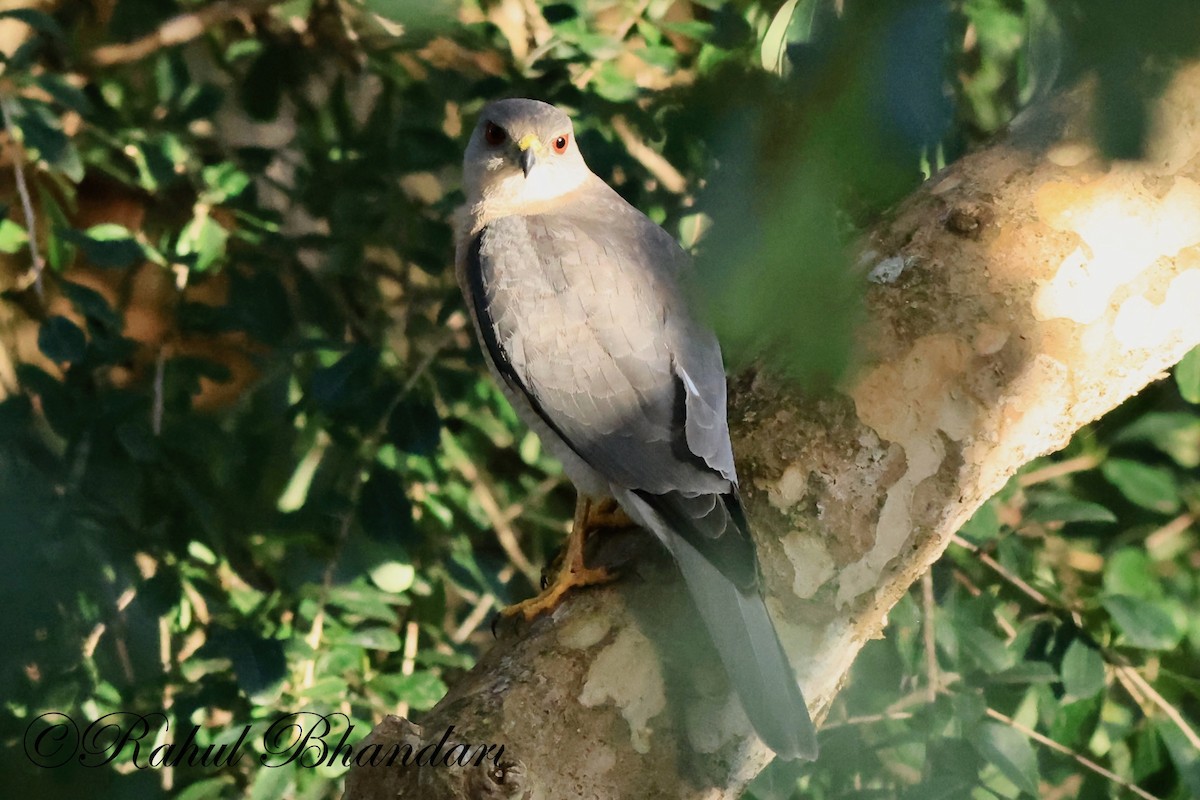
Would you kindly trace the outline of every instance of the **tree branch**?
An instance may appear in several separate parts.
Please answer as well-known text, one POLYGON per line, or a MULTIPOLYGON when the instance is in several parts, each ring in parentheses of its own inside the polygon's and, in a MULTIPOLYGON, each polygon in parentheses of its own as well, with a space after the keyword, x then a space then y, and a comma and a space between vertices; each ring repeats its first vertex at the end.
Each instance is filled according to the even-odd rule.
MULTIPOLYGON (((1024 114, 1002 140, 942 171, 894 211, 870 236, 863 261, 872 269, 865 364, 843 394, 822 398, 805 397, 759 373, 733 382, 730 419, 772 611, 816 719, 824 716, 862 645, 882 630, 889 610, 947 546, 958 527, 1026 461, 1061 447, 1073 433, 1159 377, 1200 340, 1195 298, 1200 295, 1200 66, 1179 73, 1165 96, 1155 103, 1150 151, 1143 162, 1107 163, 1088 142, 1092 94, 1085 86, 1024 114)), ((636 573, 617 585, 580 593, 518 635, 506 635, 417 727, 392 717, 372 733, 373 742, 436 741, 450 724, 464 742, 504 744, 504 762, 477 769, 355 768, 348 777, 346 798, 565 798, 734 798, 771 756, 757 741, 694 622, 670 565, 641 556, 636 573)))
POLYGON ((206 30, 241 16, 250 16, 264 11, 284 0, 246 0, 239 2, 221 0, 208 6, 173 17, 165 22, 152 32, 130 42, 101 46, 91 53, 91 62, 101 68, 138 61, 159 50, 187 43, 203 34, 206 30))
POLYGON ((13 151, 12 160, 16 185, 21 202, 25 221, 31 260, 30 276, 39 300, 44 302, 45 296, 43 281, 44 259, 39 252, 37 241, 37 222, 23 167, 25 159, 24 146, 18 143, 12 120, 11 101, 6 97, 0 97, 0 116, 13 151))

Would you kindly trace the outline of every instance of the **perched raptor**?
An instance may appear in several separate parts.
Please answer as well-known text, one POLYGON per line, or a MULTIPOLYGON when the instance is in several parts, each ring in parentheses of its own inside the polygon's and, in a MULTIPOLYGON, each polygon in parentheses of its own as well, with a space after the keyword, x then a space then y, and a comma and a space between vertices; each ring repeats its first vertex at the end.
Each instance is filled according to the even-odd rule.
POLYGON ((511 98, 485 107, 463 159, 467 201, 460 224, 457 258, 458 277, 488 361, 510 402, 559 460, 581 494, 560 578, 545 595, 521 607, 528 616, 550 607, 567 588, 604 580, 603 572, 584 565, 582 535, 592 503, 612 497, 633 521, 655 534, 673 556, 748 717, 763 741, 783 758, 815 758, 815 732, 791 668, 760 595, 756 555, 740 500, 726 417, 726 381, 719 345, 713 333, 690 315, 678 282, 690 259, 671 236, 620 197, 585 165, 567 114, 541 101, 511 98))

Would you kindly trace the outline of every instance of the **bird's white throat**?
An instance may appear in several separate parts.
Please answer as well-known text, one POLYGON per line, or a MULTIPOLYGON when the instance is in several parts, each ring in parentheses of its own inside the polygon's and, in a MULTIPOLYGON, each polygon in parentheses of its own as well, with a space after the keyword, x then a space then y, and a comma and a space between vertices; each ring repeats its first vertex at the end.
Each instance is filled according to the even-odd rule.
POLYGON ((579 188, 587 179, 589 171, 585 168, 567 170, 545 163, 536 165, 527 176, 519 170, 506 170, 500 175, 493 173, 488 176, 478 197, 472 199, 472 205, 490 217, 511 213, 524 213, 531 209, 540 209, 579 188))

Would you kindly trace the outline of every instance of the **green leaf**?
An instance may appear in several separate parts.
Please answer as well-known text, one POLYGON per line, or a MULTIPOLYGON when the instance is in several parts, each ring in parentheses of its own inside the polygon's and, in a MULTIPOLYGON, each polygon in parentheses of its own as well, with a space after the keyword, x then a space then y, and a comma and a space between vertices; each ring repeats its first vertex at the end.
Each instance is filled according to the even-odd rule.
POLYGON ((979 507, 968 521, 964 524, 958 533, 978 545, 994 539, 1000 535, 1000 523, 995 503, 989 500, 979 507))
POLYGON ((337 411, 361 401, 364 387, 369 385, 372 371, 377 365, 379 353, 373 348, 359 345, 353 348, 330 365, 314 371, 309 384, 309 398, 317 408, 327 412, 337 411))
POLYGON ((1200 797, 1200 754, 1187 737, 1174 722, 1163 720, 1153 723, 1179 773, 1183 784, 1188 790, 1183 796, 1189 794, 1194 797, 1200 797))
POLYGON ((101 293, 90 287, 64 279, 58 282, 62 292, 85 318, 94 336, 98 328, 117 335, 120 331, 122 326, 122 318, 112 307, 101 293))
POLYGON ((1144 508, 1166 514, 1175 513, 1180 507, 1181 503, 1175 478, 1171 471, 1162 467, 1150 466, 1133 460, 1114 458, 1102 463, 1101 471, 1105 478, 1112 484, 1131 502, 1144 508))
POLYGON ((1188 352, 1176 366, 1174 370, 1175 379, 1181 395, 1187 401, 1194 404, 1200 404, 1200 345, 1188 352))
POLYGON ((1140 727, 1127 741, 1134 754, 1133 762, 1129 770, 1134 781, 1139 783, 1151 776, 1161 772, 1168 765, 1167 752, 1155 730, 1140 727))
POLYGON ((69 228, 68 220, 54 193, 39 185, 39 196, 41 207, 50 224, 51 230, 57 234, 46 237, 46 258, 49 265, 55 272, 61 272, 68 268, 73 263, 76 253, 76 247, 58 232, 69 228))
POLYGON ((192 540, 188 542, 187 550, 188 554, 202 563, 209 565, 216 565, 218 561, 217 557, 207 545, 197 540, 192 540))
POLYGON ((231 198, 239 195, 250 185, 251 177, 231 163, 222 163, 204 168, 201 173, 202 178, 207 188, 205 194, 208 201, 214 204, 222 203, 231 198))
POLYGON ((17 8, 0 11, 0 19, 13 19, 24 23, 39 32, 47 34, 60 39, 64 38, 64 33, 54 18, 44 12, 29 8, 17 8))
POLYGON ((364 531, 371 537, 381 541, 396 542, 407 538, 412 529, 412 508, 398 474, 380 465, 376 465, 363 487, 359 503, 359 517, 364 531))
POLYGON ((909 788, 903 796, 903 800, 961 800, 972 796, 972 792, 978 785, 977 777, 968 778, 956 776, 932 776, 926 780, 909 788))
POLYGON ((13 255, 28 244, 28 234, 22 226, 8 218, 4 218, 0 223, 0 252, 13 255))
POLYGON ((148 463, 154 461, 159 455, 158 444, 148 424, 131 421, 125 421, 116 427, 116 437, 127 453, 136 461, 148 463))
POLYGON ((1117 627, 1130 645, 1147 650, 1166 650, 1174 648, 1179 642, 1184 632, 1177 626, 1171 614, 1160 604, 1134 597, 1123 595, 1112 595, 1102 599, 1102 605, 1108 611, 1117 627))
POLYGON ((395 599, 389 594, 364 582, 353 585, 334 586, 329 592, 329 602, 366 619, 378 621, 388 624, 394 623, 396 619, 396 610, 391 602, 395 599))
POLYGON ((760 59, 763 69, 780 74, 784 72, 787 44, 797 42, 806 42, 811 38, 814 19, 818 8, 818 0, 788 0, 774 16, 764 36, 760 50, 760 59))
POLYGON ((541 454, 541 439, 535 434, 529 431, 521 440, 518 448, 518 452, 521 459, 525 464, 532 465, 536 464, 541 454))
POLYGON ((250 116, 259 121, 269 121, 274 119, 278 114, 285 86, 292 78, 295 72, 289 50, 281 46, 271 44, 263 48, 254 59, 239 87, 242 107, 250 116))
POLYGON ((1110 556, 1106 561, 1104 567, 1103 585, 1105 594, 1112 595, 1124 595, 1151 600, 1160 598, 1162 594, 1159 577, 1155 574, 1150 559, 1143 550, 1135 548, 1122 548, 1110 556))
POLYGON ((1058 682, 1060 677, 1050 664, 1038 661, 1023 661, 1011 667, 997 672, 989 677, 992 682, 998 684, 1048 684, 1058 682))
POLYGON ((240 629, 215 638, 227 653, 239 685, 251 698, 266 699, 285 677, 287 666, 282 642, 265 637, 250 629, 240 629))
POLYGON ((1014 651, 1006 645, 1004 640, 984 628, 969 625, 960 627, 958 635, 963 657, 973 659, 980 668, 989 673, 1000 673, 1012 667, 1015 657, 1014 651))
POLYGON ((1049 734, 1052 739, 1069 747, 1077 747, 1091 738, 1100 720, 1100 710, 1104 702, 1104 695, 1096 695, 1089 699, 1073 701, 1066 700, 1049 711, 1051 717, 1049 734))
POLYGON ((1038 796, 1039 775, 1036 755, 1028 739, 1022 734, 1007 726, 992 722, 986 722, 980 728, 977 735, 971 738, 971 742, 984 759, 999 769, 1002 774, 1022 791, 1034 797, 1038 796))
POLYGON ((83 115, 91 114, 92 109, 91 104, 84 92, 74 85, 61 75, 54 73, 46 73, 35 77, 34 82, 62 105, 83 115))
POLYGON ((632 77, 623 74, 617 66, 615 61, 605 59, 594 77, 594 87, 597 95, 611 102, 618 103, 630 102, 636 98, 639 92, 638 86, 632 77))
POLYGON ((1063 658, 1061 670, 1063 684, 1068 698, 1065 702, 1072 700, 1089 698, 1103 689, 1105 685, 1105 672, 1103 659, 1096 649, 1088 645, 1081 639, 1076 639, 1068 648, 1063 658))
MULTIPOLYGON (((313 750, 303 756, 290 763, 284 763, 272 768, 261 768, 253 771, 253 779, 247 794, 249 800, 276 800, 281 797, 294 796, 294 789, 298 773, 309 771, 300 766, 312 767, 313 750)), ((284 758, 280 757, 278 762, 283 762, 284 758)))
POLYGON ((84 332, 66 317, 57 315, 49 318, 40 326, 38 334, 38 348, 47 358, 56 363, 73 363, 82 359, 86 351, 87 340, 84 332))
POLYGON ((193 269, 200 272, 206 271, 223 258, 225 254, 228 232, 208 214, 207 210, 198 208, 196 216, 186 224, 181 232, 176 247, 176 253, 182 257, 194 256, 193 269))
POLYGON ((374 627, 349 632, 336 638, 337 644, 350 644, 373 650, 392 652, 400 650, 402 646, 400 638, 396 632, 388 628, 374 627))
POLYGON ((1114 444, 1145 442, 1167 454, 1181 466, 1188 468, 1200 467, 1200 417, 1193 413, 1181 412, 1151 412, 1142 416, 1119 432, 1113 439, 1114 444))
POLYGON ((59 228, 56 232, 60 238, 78 247, 90 263, 94 266, 104 268, 125 268, 146 258, 141 246, 124 227, 116 224, 104 223, 83 231, 67 228, 59 228))
POLYGON ((35 152, 38 157, 50 164, 55 164, 64 156, 70 140, 62 130, 61 122, 49 108, 42 104, 27 100, 18 105, 13 101, 15 107, 11 122, 21 131, 22 140, 26 147, 35 152))
POLYGON ((1064 492, 1031 492, 1029 496, 1029 507, 1025 514, 1025 520, 1044 523, 1051 522, 1073 523, 1078 522, 1105 523, 1117 522, 1117 518, 1110 510, 1097 503, 1080 499, 1064 492))
POLYGON ((152 192, 156 192, 180 180, 188 155, 178 138, 169 134, 159 134, 126 147, 126 152, 137 167, 139 185, 152 192))
POLYGON ((400 702, 407 702, 414 710, 426 710, 433 707, 449 691, 438 673, 430 671, 421 671, 408 675, 389 675, 379 676, 371 682, 372 688, 400 702))
POLYGON ((404 25, 407 30, 441 28, 454 24, 456 20, 456 4, 446 0, 363 0, 367 10, 384 18, 404 25))
POLYGON ((438 446, 441 423, 437 410, 431 401, 415 394, 407 397, 396 406, 389 418, 387 425, 388 440, 398 449, 414 454, 423 455, 433 452, 438 446))
POLYGON ((408 591, 413 585, 415 577, 415 568, 410 564, 394 561, 389 561, 378 564, 369 570, 370 579, 382 590, 394 594, 398 594, 408 591))
POLYGON ((174 795, 175 800, 219 800, 224 797, 230 796, 234 791, 234 780, 230 775, 203 779, 189 785, 181 792, 174 795))
MULTIPOLYGON (((698 20, 682 20, 673 22, 663 22, 658 26, 664 31, 678 34, 699 42, 706 42, 713 35, 713 27, 711 23, 698 20)), ((662 48, 671 50, 674 59, 678 58, 677 52, 672 48, 662 48)))

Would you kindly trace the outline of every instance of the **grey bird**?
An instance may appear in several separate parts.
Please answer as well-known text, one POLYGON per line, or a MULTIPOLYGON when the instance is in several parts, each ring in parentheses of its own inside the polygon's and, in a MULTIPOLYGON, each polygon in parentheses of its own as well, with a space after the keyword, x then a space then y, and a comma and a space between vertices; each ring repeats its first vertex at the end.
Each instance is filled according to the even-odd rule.
MULTIPOLYGON (((487 105, 472 135, 463 161, 466 202, 459 220, 456 271, 489 366, 515 410, 559 460, 581 495, 564 567, 547 596, 552 604, 570 587, 606 579, 583 563, 582 533, 596 501, 612 497, 633 522, 652 532, 673 556, 744 710, 763 742, 784 759, 816 758, 816 731, 760 593, 757 558, 740 499, 726 416, 726 378, 717 337, 690 314, 678 281, 691 261, 676 241, 589 170, 579 150, 570 117, 552 105, 530 99, 508 99, 487 105)), ((545 601, 524 607, 527 617, 549 607, 545 601)))

